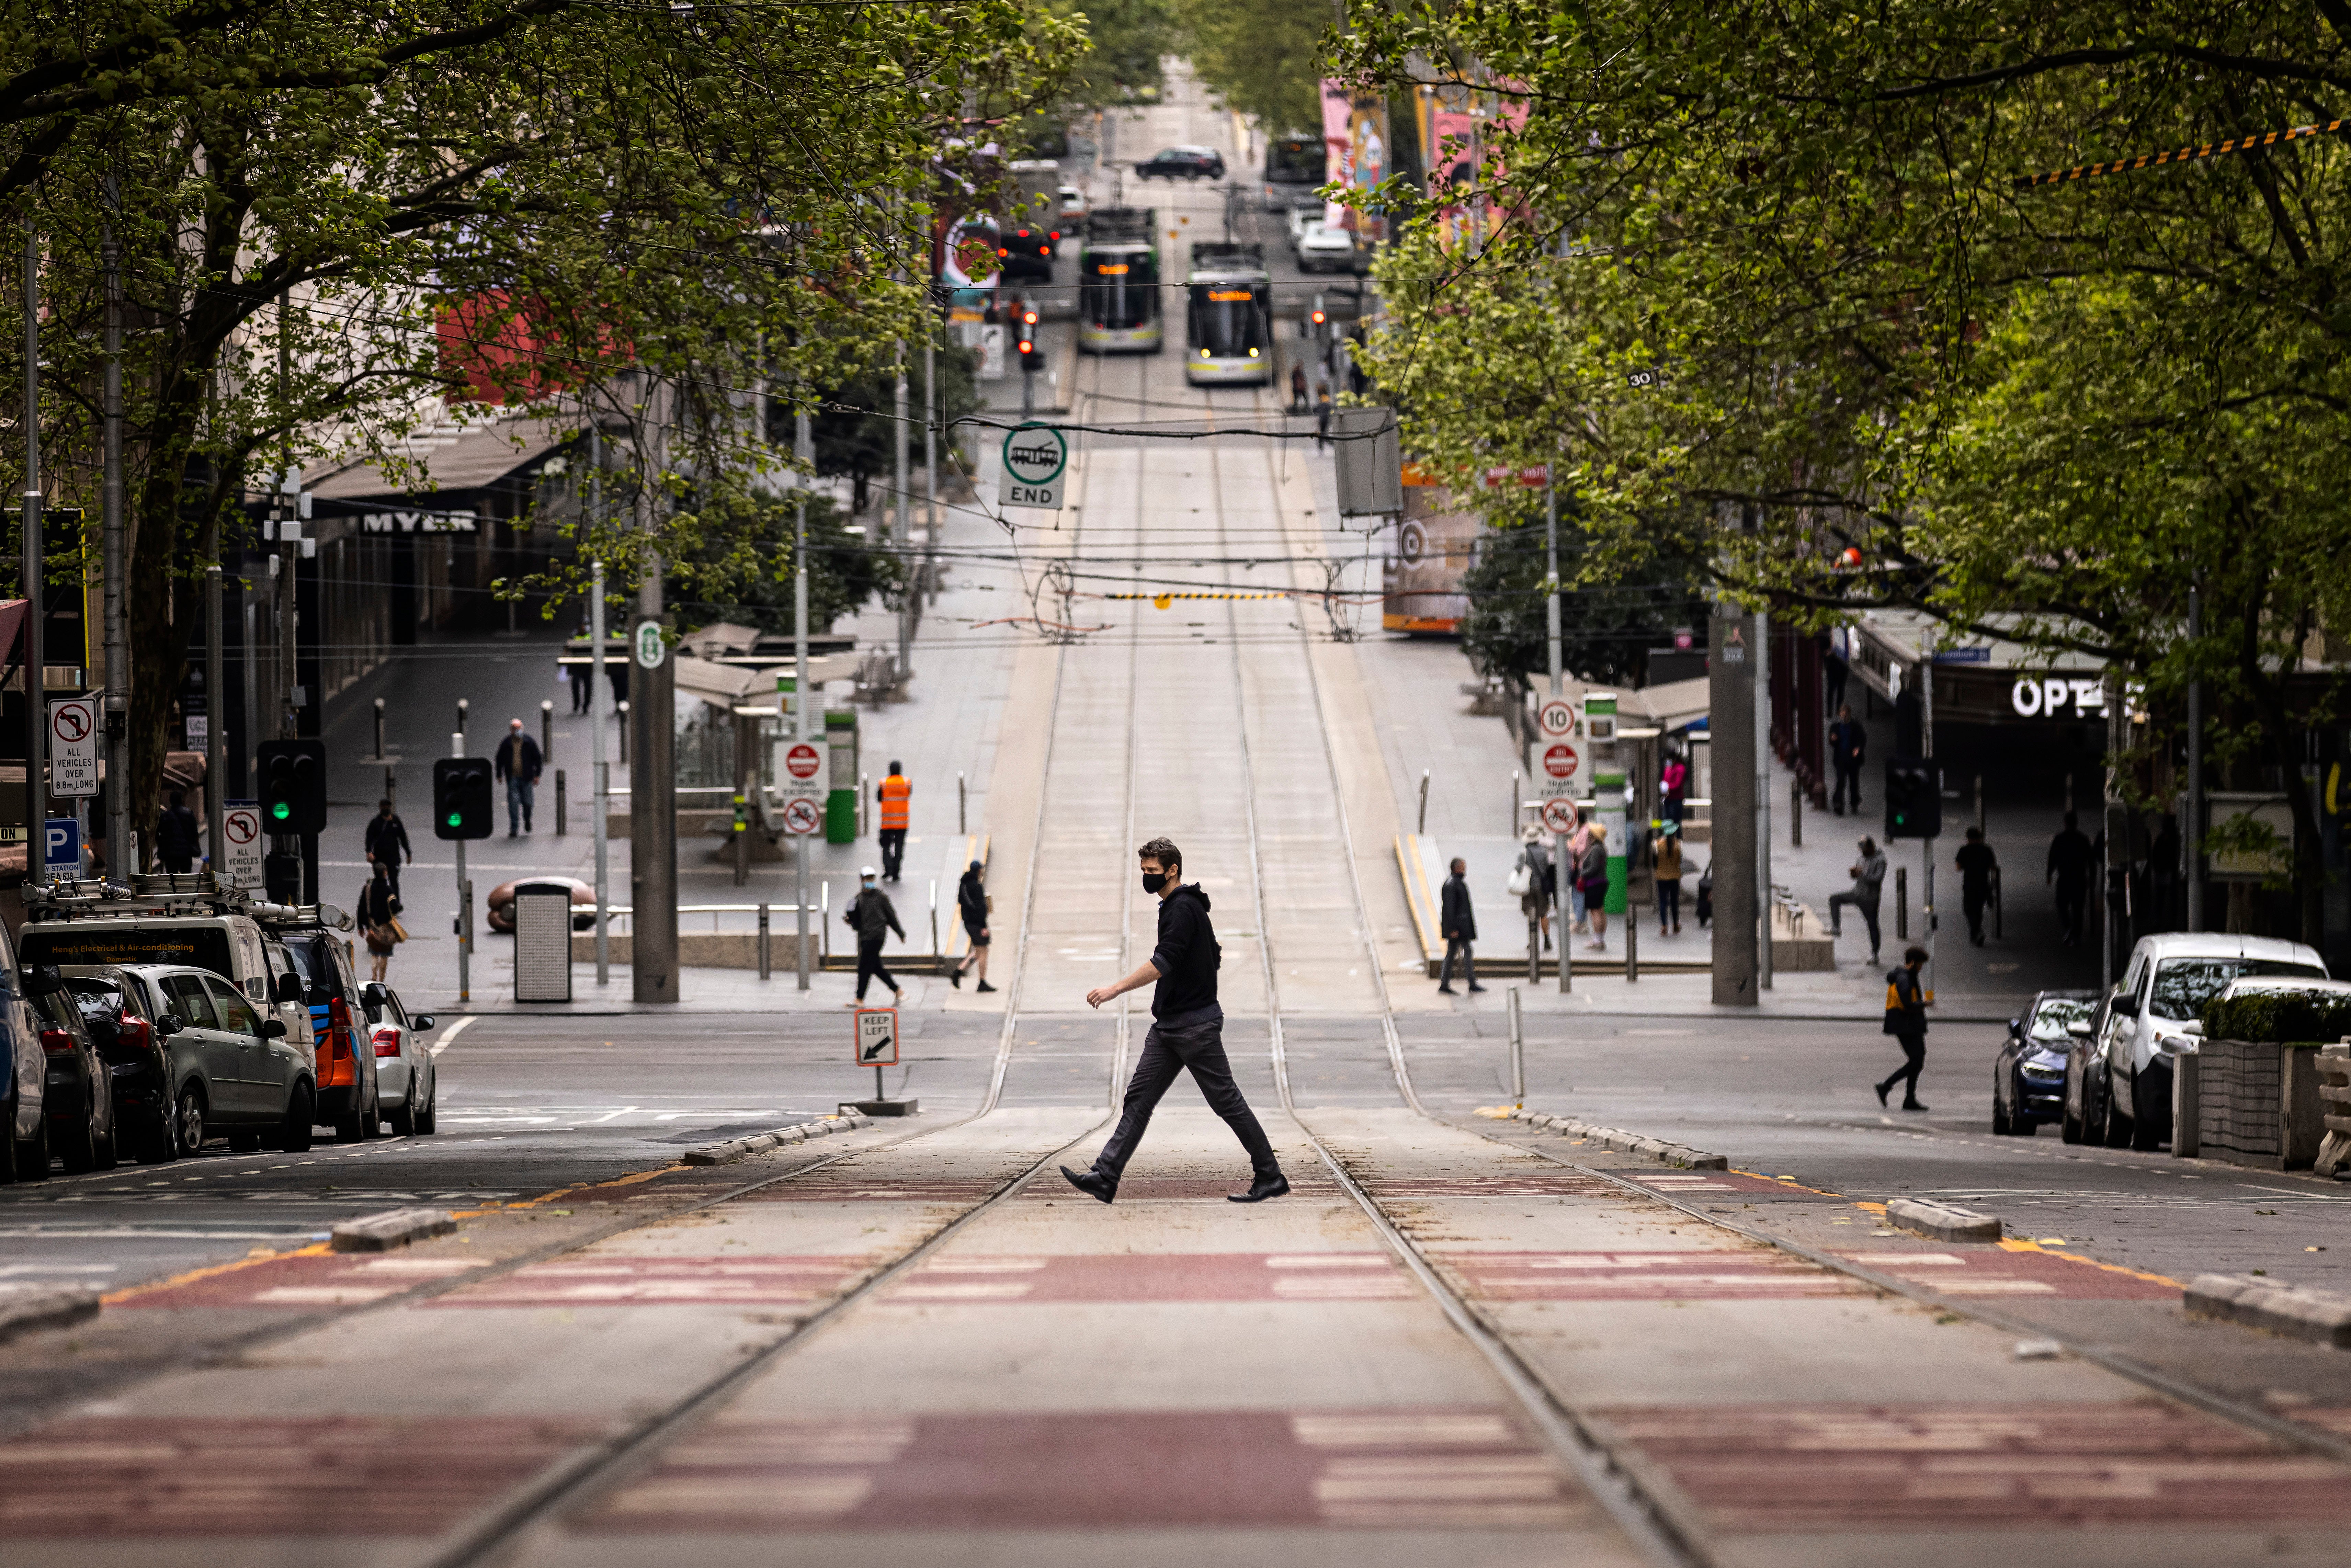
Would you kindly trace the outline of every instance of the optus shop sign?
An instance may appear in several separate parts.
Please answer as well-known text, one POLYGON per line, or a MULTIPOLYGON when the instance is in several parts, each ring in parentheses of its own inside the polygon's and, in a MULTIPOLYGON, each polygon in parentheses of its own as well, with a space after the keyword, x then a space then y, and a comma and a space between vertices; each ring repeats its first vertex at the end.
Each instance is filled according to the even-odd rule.
POLYGON ((2028 677, 2015 679, 2011 691, 2012 709, 2020 716, 2062 716, 2069 707, 2075 717, 2105 713, 2106 700, 2102 677, 2028 677))

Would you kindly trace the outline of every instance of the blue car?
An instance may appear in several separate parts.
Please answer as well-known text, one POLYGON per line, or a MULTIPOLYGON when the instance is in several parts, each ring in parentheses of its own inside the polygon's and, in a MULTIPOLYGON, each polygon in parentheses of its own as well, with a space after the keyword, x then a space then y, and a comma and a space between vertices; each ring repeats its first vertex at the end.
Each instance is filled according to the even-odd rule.
POLYGON ((2059 1123, 2063 1119, 2067 1056, 2074 1039, 2071 1025, 2089 1025, 2097 1007, 2097 992, 2088 990, 2050 990, 2038 993, 2019 1016, 2009 1020, 2009 1034, 1993 1064, 1992 1130, 1996 1134, 2032 1135, 2040 1124, 2059 1123))

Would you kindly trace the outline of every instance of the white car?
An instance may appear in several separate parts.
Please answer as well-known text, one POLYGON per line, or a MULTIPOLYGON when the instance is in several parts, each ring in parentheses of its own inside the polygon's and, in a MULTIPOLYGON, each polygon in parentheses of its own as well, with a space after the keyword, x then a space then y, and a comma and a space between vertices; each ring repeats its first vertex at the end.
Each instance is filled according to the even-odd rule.
POLYGON ((2308 946, 2281 939, 2203 933, 2168 933, 2142 937, 2135 946, 2122 980, 2107 998, 2086 1040, 2078 1040, 2071 1057, 2063 1131, 2065 1139, 2152 1150, 2171 1136, 2174 1061, 2199 1049, 2203 1007, 2236 981, 2253 978, 2323 984, 2330 980, 2322 957, 2308 946))
POLYGON ((1084 233, 1091 212, 1090 199, 1080 187, 1064 185, 1058 189, 1056 209, 1059 225, 1063 233, 1079 234, 1084 233))
POLYGON ((383 1117, 397 1135, 432 1135, 437 1129, 437 1068, 421 1036, 434 1026, 432 1014, 409 1015, 394 991, 379 982, 369 982, 362 988, 361 998, 373 1052, 383 1117))
POLYGON ((1301 271, 1312 272, 1324 270, 1351 273, 1355 269, 1357 252, 1352 231, 1334 227, 1318 219, 1309 221, 1301 227, 1294 243, 1296 260, 1301 271))

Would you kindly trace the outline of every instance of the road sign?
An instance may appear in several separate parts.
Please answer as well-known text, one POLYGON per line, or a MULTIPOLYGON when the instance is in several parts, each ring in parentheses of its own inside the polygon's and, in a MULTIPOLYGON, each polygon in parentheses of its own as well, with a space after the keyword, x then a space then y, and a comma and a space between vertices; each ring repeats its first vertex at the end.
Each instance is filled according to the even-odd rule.
POLYGON ((1582 759, 1576 748, 1565 741, 1553 741, 1544 748, 1543 758, 1545 772, 1552 779, 1573 779, 1581 772, 1582 759))
POLYGON ((898 1064, 898 1024, 896 1009, 860 1009, 855 1013, 855 1059, 858 1065, 877 1067, 898 1064))
POLYGON ((73 818, 49 818, 45 820, 44 866, 52 877, 79 878, 81 873, 81 851, 79 821, 73 818))
POLYGON ((1576 716, 1574 706, 1564 698, 1551 698, 1543 703, 1539 713, 1539 722, 1541 733, 1547 739, 1563 738, 1574 734, 1576 716))
POLYGON ((1490 490, 1514 486, 1526 488, 1542 488, 1550 484, 1548 465, 1534 465, 1517 468, 1503 466, 1489 467, 1481 473, 1482 486, 1490 490))
POLYGON ((232 800, 225 802, 223 821, 224 851, 215 855, 215 871, 238 885, 258 889, 264 884, 264 855, 261 839, 261 816, 256 800, 232 800))
POLYGON ((807 742, 795 742, 786 749, 783 760, 786 772, 797 783, 814 784, 824 766, 824 756, 820 747, 807 742))
POLYGON ((632 647, 635 663, 647 671, 659 669, 667 658, 668 650, 662 625, 658 621, 647 619, 637 623, 632 635, 632 647))
POLYGON ((825 809, 823 800, 808 797, 793 797, 785 801, 781 816, 783 828, 786 832, 797 834, 812 834, 821 831, 824 824, 825 809))
POLYGON ((1577 828, 1577 809, 1573 799, 1562 796, 1545 800, 1541 810, 1541 818, 1545 829, 1556 835, 1572 834, 1577 828))
POLYGON ((51 734, 51 794, 61 797, 94 797, 99 793, 98 698, 92 695, 50 699, 48 706, 51 734))
POLYGON ((1058 429, 1030 423, 1008 433, 1002 447, 1003 476, 999 498, 1002 506, 1060 510, 1068 460, 1068 440, 1058 429))

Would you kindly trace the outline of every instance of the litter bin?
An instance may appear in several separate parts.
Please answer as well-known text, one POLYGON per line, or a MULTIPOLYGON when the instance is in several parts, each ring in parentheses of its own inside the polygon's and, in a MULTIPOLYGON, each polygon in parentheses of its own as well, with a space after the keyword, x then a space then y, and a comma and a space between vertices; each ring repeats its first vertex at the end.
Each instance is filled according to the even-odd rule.
POLYGON ((571 1000, 571 891, 568 883, 526 882, 516 887, 514 907, 515 936, 515 995, 517 1002, 568 1002, 571 1000))

